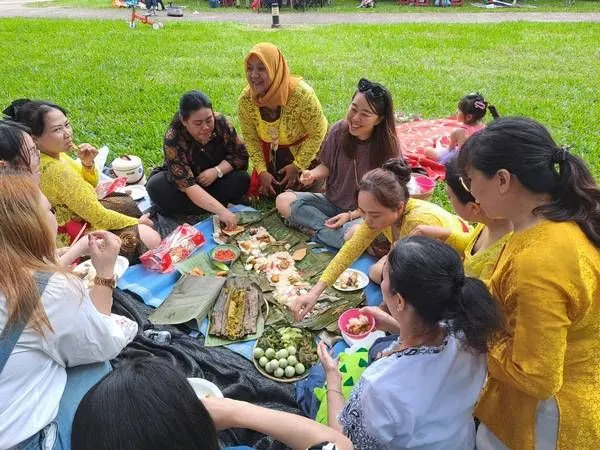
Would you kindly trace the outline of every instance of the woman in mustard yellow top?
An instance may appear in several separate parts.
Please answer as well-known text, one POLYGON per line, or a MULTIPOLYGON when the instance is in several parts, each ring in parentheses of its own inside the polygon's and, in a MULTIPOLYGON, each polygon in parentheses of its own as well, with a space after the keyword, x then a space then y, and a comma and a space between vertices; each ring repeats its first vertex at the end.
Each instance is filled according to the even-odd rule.
MULTIPOLYGON (((314 166, 315 159, 327 130, 327 122, 318 99, 312 88, 299 77, 290 75, 286 60, 277 47, 269 43, 258 43, 247 55, 245 61, 246 78, 248 83, 238 100, 238 115, 245 144, 255 171, 251 180, 250 195, 260 193, 271 197, 287 189, 306 190, 298 181, 301 172, 314 166)), ((312 188, 318 189, 321 185, 317 183, 312 188)))
POLYGON ((64 109, 52 103, 44 101, 31 101, 23 99, 13 102, 12 109, 13 119, 27 126, 40 152, 41 171, 40 188, 55 209, 58 225, 57 244, 68 247, 86 222, 90 225, 87 230, 107 230, 119 235, 122 241, 121 253, 134 263, 139 255, 147 248, 155 248, 160 242, 160 236, 152 227, 152 223, 147 216, 136 218, 107 208, 98 200, 95 190, 99 177, 94 162, 97 150, 88 144, 79 145, 78 154, 81 162, 76 162, 65 153, 73 147, 72 130, 64 109))
MULTIPOLYGON (((358 207, 364 220, 326 268, 319 281, 306 295, 298 297, 291 308, 296 320, 300 320, 314 307, 318 298, 326 288, 334 284, 337 279, 369 246, 379 234, 383 233, 390 243, 394 243, 399 239, 409 235, 418 225, 429 225, 449 228, 456 232, 468 232, 469 228, 457 217, 435 204, 409 197, 407 186, 412 172, 402 159, 395 158, 386 162, 382 167, 370 171, 361 179, 358 190, 358 207)), ((373 281, 380 284, 386 255, 380 261, 372 266, 369 275, 373 281)))
POLYGON ((491 292, 502 304, 506 318, 506 330, 499 335, 488 354, 488 381, 476 410, 476 415, 481 422, 477 439, 477 449, 597 449, 600 442, 600 257, 600 190, 585 163, 566 149, 558 147, 546 129, 535 121, 524 118, 500 118, 466 141, 459 157, 466 185, 489 217, 509 219, 515 230, 503 250, 490 282, 491 292))
POLYGON ((467 276, 478 278, 487 283, 495 269, 500 254, 512 231, 512 225, 508 219, 493 219, 488 217, 485 212, 464 185, 457 159, 453 157, 446 165, 446 192, 449 200, 458 216, 468 222, 478 223, 471 233, 453 232, 447 228, 436 227, 425 225, 418 226, 411 234, 416 235, 423 235, 444 241, 455 249, 463 258, 464 269, 467 276))

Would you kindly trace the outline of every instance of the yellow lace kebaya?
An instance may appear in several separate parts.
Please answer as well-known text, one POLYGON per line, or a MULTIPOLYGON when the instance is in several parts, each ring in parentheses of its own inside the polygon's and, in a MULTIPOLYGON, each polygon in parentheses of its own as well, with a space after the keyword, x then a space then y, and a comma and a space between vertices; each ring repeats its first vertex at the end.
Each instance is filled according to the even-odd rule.
MULTIPOLYGON (((457 233, 465 233, 469 231, 461 219, 445 210, 439 206, 426 201, 411 198, 406 203, 404 214, 400 226, 394 225, 397 229, 399 238, 408 236, 413 229, 420 225, 427 225, 447 228, 457 233)), ((369 246, 382 231, 372 229, 363 221, 349 241, 347 241, 327 267, 319 280, 329 286, 333 285, 337 279, 369 246)), ((382 232, 390 243, 395 243, 394 234, 391 226, 382 232)))
POLYGON ((307 169, 316 156, 327 131, 328 124, 322 110, 321 105, 313 89, 303 81, 300 81, 290 93, 287 103, 281 107, 280 117, 274 122, 267 122, 261 118, 259 106, 252 100, 251 90, 245 90, 241 95, 238 101, 238 115, 245 144, 254 168, 259 174, 267 170, 267 165, 265 161, 261 147, 261 141, 269 143, 277 142, 281 146, 289 146, 295 160, 295 164, 301 169, 307 169))
POLYGON ((481 279, 483 282, 488 283, 497 264, 499 256, 511 233, 506 234, 488 247, 473 254, 474 247, 478 239, 485 227, 483 224, 477 224, 474 230, 470 233, 451 233, 450 237, 445 242, 454 248, 463 258, 464 269, 467 276, 481 279))
POLYGON ((491 292, 502 304, 506 318, 506 329, 492 346, 488 355, 488 381, 476 410, 476 416, 509 448, 523 450, 535 449, 536 408, 539 401, 555 398, 559 410, 558 449, 596 449, 600 443, 600 252, 575 223, 543 221, 530 229, 513 234, 506 243, 490 282, 491 292))
MULTIPOLYGON (((41 174, 40 189, 56 210, 56 216, 59 227, 65 226, 71 220, 89 222, 93 229, 112 230, 119 230, 129 226, 137 225, 138 219, 107 209, 99 202, 95 190, 98 180, 98 175, 96 170, 87 169, 64 153, 60 153, 59 160, 42 153, 40 158, 41 168, 41 174)), ((57 236, 57 245, 61 246, 70 245, 70 237, 65 233, 59 232, 57 236)))

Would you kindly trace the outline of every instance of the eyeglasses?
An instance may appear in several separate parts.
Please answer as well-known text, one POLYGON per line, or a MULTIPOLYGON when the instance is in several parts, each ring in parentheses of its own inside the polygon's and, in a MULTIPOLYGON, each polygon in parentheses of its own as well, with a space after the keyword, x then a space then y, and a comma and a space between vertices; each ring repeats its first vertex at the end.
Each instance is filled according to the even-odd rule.
POLYGON ((465 176, 460 176, 459 179, 459 181, 464 189, 468 192, 471 193, 471 180, 469 177, 465 176))
POLYGON ((358 85, 358 91, 362 93, 369 91, 371 91, 374 98, 384 97, 386 92, 384 88, 380 85, 376 83, 373 83, 366 79, 360 78, 358 85))

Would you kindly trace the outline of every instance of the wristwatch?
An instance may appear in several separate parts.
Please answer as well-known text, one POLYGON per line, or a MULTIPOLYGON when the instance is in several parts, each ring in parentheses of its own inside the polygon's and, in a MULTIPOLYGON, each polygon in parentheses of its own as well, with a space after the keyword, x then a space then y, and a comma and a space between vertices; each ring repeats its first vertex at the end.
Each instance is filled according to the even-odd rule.
POLYGON ((116 286, 116 276, 112 278, 104 278, 97 276, 94 279, 94 285, 101 286, 110 287, 108 288, 114 289, 116 286))
POLYGON ((218 166, 214 166, 214 170, 215 169, 217 173, 217 177, 220 178, 222 178, 224 174, 223 173, 219 167, 218 166))

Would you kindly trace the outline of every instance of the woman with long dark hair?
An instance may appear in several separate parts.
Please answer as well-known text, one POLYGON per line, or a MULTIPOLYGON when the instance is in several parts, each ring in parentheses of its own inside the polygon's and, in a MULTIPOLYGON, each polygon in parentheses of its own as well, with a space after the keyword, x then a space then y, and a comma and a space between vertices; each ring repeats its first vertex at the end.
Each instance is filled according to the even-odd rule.
POLYGON ((369 354, 369 365, 360 377, 346 403, 342 394, 341 378, 337 362, 332 359, 323 343, 319 347, 319 355, 324 367, 327 383, 328 424, 349 436, 357 450, 386 449, 474 449, 475 429, 472 413, 486 378, 485 356, 491 336, 501 325, 500 309, 480 280, 465 276, 459 254, 444 243, 425 237, 408 237, 398 241, 390 252, 383 272, 382 295, 389 314, 377 307, 363 308, 375 316, 377 329, 391 333, 388 337, 376 341, 369 354))
POLYGON ((467 140, 460 154, 464 183, 490 218, 511 220, 515 230, 504 247, 490 282, 491 292, 502 304, 507 320, 507 329, 498 336, 488 355, 488 383, 475 412, 481 423, 478 433, 478 449, 596 448, 600 438, 600 368, 597 356, 600 350, 600 189, 582 159, 555 143, 547 129, 530 118, 499 118, 467 140))
POLYGON ((341 248, 344 243, 344 236, 348 229, 360 218, 360 212, 357 207, 356 194, 360 180, 368 171, 382 166, 384 162, 399 155, 399 146, 395 131, 394 111, 391 93, 382 85, 362 78, 358 84, 345 118, 333 125, 322 145, 319 156, 320 164, 311 170, 306 170, 301 173, 300 182, 307 187, 326 180, 326 193, 295 192, 289 191, 280 194, 276 199, 277 210, 291 225, 314 233, 314 240, 335 248, 341 248))

